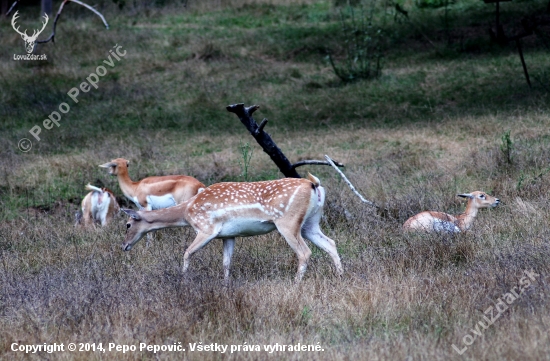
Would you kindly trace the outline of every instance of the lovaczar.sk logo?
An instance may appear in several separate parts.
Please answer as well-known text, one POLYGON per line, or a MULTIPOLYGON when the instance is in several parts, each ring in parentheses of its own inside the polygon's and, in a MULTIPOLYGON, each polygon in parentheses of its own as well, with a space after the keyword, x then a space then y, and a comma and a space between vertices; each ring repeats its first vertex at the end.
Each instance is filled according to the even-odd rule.
POLYGON ((36 55, 32 53, 34 49, 36 40, 45 28, 47 24, 49 19, 47 15, 48 14, 44 14, 44 20, 42 28, 39 30, 33 30, 33 34, 29 36, 26 28, 24 32, 19 31, 19 26, 16 27, 16 21, 18 18, 18 11, 16 11, 12 19, 11 23, 14 30, 19 34, 20 34, 25 43, 27 54, 23 55, 18 55, 14 54, 14 60, 47 60, 45 54, 41 55, 36 55))

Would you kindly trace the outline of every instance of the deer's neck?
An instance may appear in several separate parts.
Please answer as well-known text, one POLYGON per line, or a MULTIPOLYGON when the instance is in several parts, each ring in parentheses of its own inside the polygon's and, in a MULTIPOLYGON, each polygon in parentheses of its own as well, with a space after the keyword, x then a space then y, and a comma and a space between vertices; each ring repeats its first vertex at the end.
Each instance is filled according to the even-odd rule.
POLYGON ((469 201, 466 208, 465 212, 457 216, 458 221, 457 224, 459 228, 463 231, 467 230, 471 227, 476 216, 477 216, 478 210, 472 203, 473 202, 469 201))
POLYGON ((150 224, 150 230, 156 230, 165 228, 176 227, 184 227, 190 225, 187 219, 187 201, 180 204, 172 207, 151 211, 143 212, 143 216, 146 222, 150 224))
POLYGON ((121 190, 127 198, 133 199, 134 196, 135 198, 135 191, 137 187, 138 183, 139 182, 134 182, 130 179, 127 169, 122 169, 124 170, 119 170, 117 176, 121 190))

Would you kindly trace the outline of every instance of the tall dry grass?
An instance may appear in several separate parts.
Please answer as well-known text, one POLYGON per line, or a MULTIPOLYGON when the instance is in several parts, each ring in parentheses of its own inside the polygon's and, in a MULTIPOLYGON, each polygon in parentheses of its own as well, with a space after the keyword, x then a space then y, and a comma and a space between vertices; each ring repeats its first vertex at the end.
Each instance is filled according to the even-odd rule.
MULTIPOLYGON (((317 353, 278 352, 271 356, 286 359, 441 359, 545 359, 548 354, 548 242, 548 176, 530 179, 518 190, 516 177, 546 155, 547 149, 540 141, 547 123, 525 133, 512 133, 515 139, 514 164, 503 163, 497 130, 490 135, 478 131, 491 121, 460 120, 477 135, 456 138, 456 119, 442 125, 446 134, 430 127, 401 127, 392 131, 338 131, 335 138, 318 131, 304 145, 303 138, 295 134, 272 134, 292 160, 325 152, 347 164, 346 174, 367 197, 394 211, 382 217, 358 200, 330 168, 310 168, 327 188, 327 204, 322 226, 327 235, 336 240, 346 272, 341 280, 334 275, 330 258, 312 245, 313 255, 303 282, 297 285, 292 282, 297 263, 294 253, 277 233, 238 240, 232 266, 231 287, 222 287, 221 242, 216 241, 193 256, 188 275, 181 272, 183 254, 193 237, 191 229, 164 230, 150 247, 140 244, 128 253, 120 251, 125 221, 120 218, 112 228, 86 232, 73 228, 71 215, 77 206, 68 204, 48 212, 32 209, 0 227, 2 289, 0 347, 2 358, 24 358, 23 354, 10 352, 11 343, 95 342, 137 345, 141 342, 163 344, 203 342, 232 345, 319 344, 325 351, 317 353), (504 201, 497 209, 481 212, 471 232, 452 237, 447 236, 403 234, 400 227, 405 218, 425 208, 458 212, 465 206, 453 195, 477 189, 489 190, 504 201), (519 282, 523 271, 534 269, 541 277, 459 357, 451 345, 464 347, 462 340, 484 316, 483 312, 519 282), (337 145, 346 140, 352 145, 370 144, 363 150, 345 150, 337 145)), ((105 174, 95 172, 94 161, 107 159, 107 143, 99 143, 76 158, 45 156, 14 166, 6 178, 13 183, 28 174, 40 174, 53 183, 60 172, 75 173, 77 169, 95 175, 116 189, 116 183, 105 174)), ((238 139, 229 139, 225 145, 231 150, 198 155, 184 167, 185 171, 215 181, 225 174, 236 179, 240 176, 238 139)), ((268 352, 237 352, 228 355, 188 351, 183 355, 172 353, 57 353, 54 359, 156 359, 264 359, 268 352)), ((188 154, 206 139, 197 138, 183 145, 166 142, 168 151, 156 153, 149 161, 139 161, 139 154, 125 147, 127 158, 138 158, 138 165, 129 172, 164 173, 183 169, 176 154, 188 154)), ((255 144, 251 167, 256 176, 273 167, 255 144)), ((517 117, 499 121, 522 122, 517 117)))

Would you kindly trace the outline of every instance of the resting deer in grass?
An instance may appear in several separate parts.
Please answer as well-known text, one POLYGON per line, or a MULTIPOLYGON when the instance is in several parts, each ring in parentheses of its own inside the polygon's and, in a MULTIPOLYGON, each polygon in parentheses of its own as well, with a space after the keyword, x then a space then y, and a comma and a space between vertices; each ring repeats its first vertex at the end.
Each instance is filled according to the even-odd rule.
POLYGON ((184 254, 183 272, 188 269, 190 256, 215 238, 223 239, 223 257, 224 277, 227 284, 229 277, 229 270, 236 237, 245 237, 265 234, 277 229, 297 255, 299 260, 296 281, 300 281, 306 269, 311 252, 303 238, 308 239, 331 256, 339 275, 343 271, 334 241, 322 233, 319 224, 322 214, 325 198, 325 191, 317 178, 309 174, 307 179, 287 178, 270 181, 237 183, 231 182, 214 184, 187 201, 177 206, 152 212, 135 211, 123 209, 129 216, 125 241, 122 246, 125 251, 129 251, 147 232, 164 228, 192 226, 198 234, 184 254))
POLYGON ((84 198, 81 204, 82 213, 77 215, 77 220, 76 225, 81 224, 86 227, 92 226, 98 223, 104 226, 108 225, 113 218, 120 212, 120 208, 113 193, 108 188, 99 188, 88 184, 85 188, 90 191, 84 198))
POLYGON ((136 182, 132 181, 129 176, 128 171, 129 161, 122 158, 117 158, 108 163, 98 165, 103 168, 108 168, 111 175, 117 176, 121 190, 128 199, 135 203, 139 210, 152 210, 165 208, 177 205, 197 194, 200 188, 205 188, 206 186, 193 177, 182 175, 156 176, 148 177, 136 182))
POLYGON ((402 227, 406 230, 420 230, 430 232, 459 233, 467 230, 471 227, 479 209, 496 207, 500 203, 499 199, 480 191, 476 191, 471 193, 459 194, 459 197, 467 198, 468 201, 465 212, 459 215, 455 216, 446 213, 429 211, 422 212, 408 219, 402 227))

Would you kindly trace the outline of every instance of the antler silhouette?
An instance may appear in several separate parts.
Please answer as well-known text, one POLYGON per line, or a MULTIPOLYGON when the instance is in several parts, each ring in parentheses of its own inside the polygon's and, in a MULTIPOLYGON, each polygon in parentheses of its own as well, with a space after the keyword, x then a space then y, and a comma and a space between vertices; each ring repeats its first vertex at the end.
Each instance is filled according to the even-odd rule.
POLYGON ((49 19, 48 15, 46 14, 44 14, 44 20, 42 29, 38 30, 34 30, 33 35, 32 34, 31 38, 37 37, 45 28, 49 19))
POLYGON ((28 35, 26 33, 27 30, 25 28, 25 32, 23 34, 20 30, 19 32, 19 25, 16 29, 16 20, 17 20, 19 16, 18 15, 18 11, 16 11, 12 19, 12 23, 11 21, 12 26, 16 32, 20 34, 21 36, 25 38, 26 36, 28 39, 28 35))

